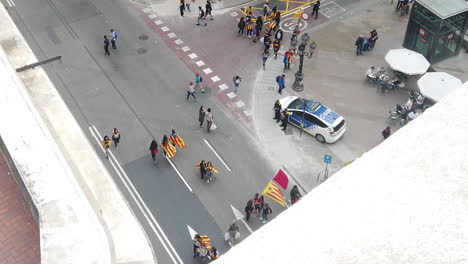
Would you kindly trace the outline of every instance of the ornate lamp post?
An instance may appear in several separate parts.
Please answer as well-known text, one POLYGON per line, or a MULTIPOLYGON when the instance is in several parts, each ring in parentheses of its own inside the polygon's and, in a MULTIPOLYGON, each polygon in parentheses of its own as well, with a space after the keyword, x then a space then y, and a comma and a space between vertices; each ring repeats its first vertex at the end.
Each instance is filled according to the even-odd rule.
POLYGON ((306 56, 310 59, 312 56, 317 46, 316 42, 311 42, 313 43, 309 45, 309 51, 306 51, 306 48, 310 39, 309 35, 306 33, 301 36, 301 41, 302 41, 298 48, 298 51, 294 51, 295 55, 299 54, 300 58, 300 61, 299 68, 295 75, 295 80, 292 86, 292 89, 298 92, 303 91, 304 89, 303 80, 304 76, 302 72, 304 56, 306 56))

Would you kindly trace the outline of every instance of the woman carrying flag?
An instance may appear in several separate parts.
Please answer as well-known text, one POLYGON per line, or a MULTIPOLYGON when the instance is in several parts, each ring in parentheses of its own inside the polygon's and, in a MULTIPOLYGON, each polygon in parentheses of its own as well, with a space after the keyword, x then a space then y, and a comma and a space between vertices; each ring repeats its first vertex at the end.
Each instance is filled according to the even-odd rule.
POLYGON ((175 156, 176 154, 176 149, 169 141, 167 135, 164 135, 161 143, 164 153, 167 158, 171 158, 175 156))
POLYGON ((174 129, 173 128, 170 138, 171 143, 175 146, 177 146, 181 148, 186 148, 187 146, 185 144, 184 140, 179 136, 178 135, 174 129))

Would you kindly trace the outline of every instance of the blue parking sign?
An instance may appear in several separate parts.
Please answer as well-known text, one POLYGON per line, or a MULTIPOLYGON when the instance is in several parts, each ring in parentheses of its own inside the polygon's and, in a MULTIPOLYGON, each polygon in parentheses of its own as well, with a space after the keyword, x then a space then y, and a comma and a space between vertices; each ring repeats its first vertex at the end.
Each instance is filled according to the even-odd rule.
POLYGON ((332 163, 332 156, 330 155, 325 155, 324 158, 324 162, 327 163, 332 163))

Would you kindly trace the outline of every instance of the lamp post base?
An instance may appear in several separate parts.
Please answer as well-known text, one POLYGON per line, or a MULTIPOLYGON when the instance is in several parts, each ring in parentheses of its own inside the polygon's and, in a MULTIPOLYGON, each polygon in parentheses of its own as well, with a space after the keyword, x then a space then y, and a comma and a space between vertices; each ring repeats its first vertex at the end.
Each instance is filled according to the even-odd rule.
POLYGON ((292 89, 297 92, 300 92, 304 90, 303 80, 304 76, 302 73, 303 72, 296 72, 295 76, 295 80, 292 86, 292 89))

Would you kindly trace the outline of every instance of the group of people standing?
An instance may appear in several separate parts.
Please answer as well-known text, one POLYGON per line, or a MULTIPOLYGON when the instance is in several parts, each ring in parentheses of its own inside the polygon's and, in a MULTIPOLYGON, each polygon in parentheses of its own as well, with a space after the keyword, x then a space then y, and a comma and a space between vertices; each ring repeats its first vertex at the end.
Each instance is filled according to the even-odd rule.
POLYGON ((289 114, 286 109, 282 110, 282 107, 280 102, 278 101, 280 100, 276 100, 276 101, 273 108, 274 112, 274 118, 272 119, 276 120, 276 124, 277 123, 281 121, 280 127, 284 128, 282 129, 283 131, 286 130, 288 123, 289 114))
POLYGON ((251 214, 256 213, 257 218, 258 218, 263 221, 261 222, 265 224, 268 220, 269 215, 271 215, 273 211, 272 210, 269 204, 265 201, 264 200, 264 196, 257 193, 256 193, 253 199, 249 199, 246 206, 244 210, 246 214, 246 221, 249 221, 251 214))
POLYGON ((366 38, 362 33, 359 37, 358 37, 355 43, 356 49, 356 54, 357 56, 362 55, 364 51, 368 51, 372 50, 375 46, 376 42, 378 39, 378 34, 377 32, 374 28, 369 34, 366 38))
POLYGON ((114 128, 112 132, 112 142, 107 135, 105 135, 102 141, 102 143, 105 153, 107 159, 109 159, 109 149, 113 141, 116 149, 118 148, 118 144, 120 143, 120 131, 116 128, 114 128))
POLYGON ((111 34, 109 38, 107 35, 104 35, 104 47, 105 55, 110 56, 109 45, 113 45, 112 46, 113 49, 117 49, 116 44, 116 43, 118 36, 117 32, 113 29, 111 29, 110 32, 111 34))

